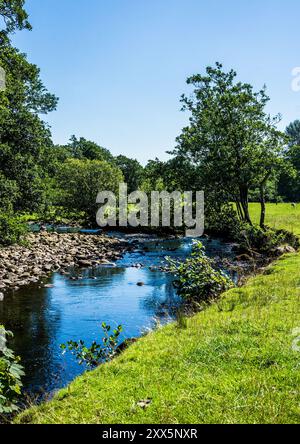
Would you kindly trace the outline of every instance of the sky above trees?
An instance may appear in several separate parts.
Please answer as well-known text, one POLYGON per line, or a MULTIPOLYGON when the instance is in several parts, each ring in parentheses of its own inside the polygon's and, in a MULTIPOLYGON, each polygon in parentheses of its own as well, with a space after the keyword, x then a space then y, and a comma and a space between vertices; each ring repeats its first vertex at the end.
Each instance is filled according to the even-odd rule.
POLYGON ((202 71, 208 65, 220 60, 226 69, 234 68, 242 81, 249 82, 258 90, 265 82, 271 101, 267 108, 272 114, 283 113, 282 128, 300 116, 300 93, 292 90, 292 69, 300 65, 299 37, 300 33, 298 22, 300 7, 299 0, 271 0, 244 2, 233 0, 212 0, 208 2, 197 0, 167 0, 161 1, 115 0, 110 2, 102 0, 42 0, 27 0, 26 6, 33 28, 32 32, 23 31, 16 33, 13 39, 16 46, 29 54, 29 60, 41 67, 41 75, 45 85, 60 98, 58 110, 47 117, 56 143, 66 143, 71 134, 85 137, 111 149, 114 155, 123 154, 136 158, 144 163, 151 157, 167 158, 164 152, 174 147, 176 139, 189 116, 180 112, 180 94, 190 91, 184 82, 189 75, 202 71))

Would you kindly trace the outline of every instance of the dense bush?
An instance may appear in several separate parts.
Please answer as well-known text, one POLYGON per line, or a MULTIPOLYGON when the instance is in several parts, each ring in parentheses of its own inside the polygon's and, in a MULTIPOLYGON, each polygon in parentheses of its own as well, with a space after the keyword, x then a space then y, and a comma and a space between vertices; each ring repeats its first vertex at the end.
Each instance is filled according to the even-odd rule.
POLYGON ((218 202, 210 202, 210 198, 207 198, 205 221, 206 228, 211 234, 231 237, 235 229, 239 222, 236 211, 234 209, 232 204, 218 204, 218 202))
POLYGON ((27 230, 27 226, 11 214, 9 213, 0 213, 0 245, 7 246, 12 244, 19 243, 22 237, 26 234, 27 230))
POLYGON ((21 378, 24 375, 23 368, 19 363, 21 358, 15 356, 15 354, 6 345, 6 336, 12 336, 12 333, 5 330, 3 326, 0 325, 0 414, 4 414, 11 413, 18 410, 17 403, 18 398, 21 393, 21 389, 22 385, 21 378))
POLYGON ((183 262, 176 261, 172 259, 168 258, 169 268, 176 276, 174 284, 178 290, 178 292, 186 301, 191 303, 195 302, 206 301, 217 297, 219 294, 233 286, 233 281, 221 271, 214 269, 212 260, 205 255, 204 248, 201 242, 197 242, 194 246, 193 251, 191 256, 183 262))
POLYGON ((256 225, 251 225, 243 223, 239 223, 235 228, 233 236, 235 240, 239 242, 241 249, 248 252, 254 251, 266 254, 272 254, 276 248, 282 245, 289 245, 297 249, 299 246, 299 241, 298 237, 287 231, 283 230, 275 230, 271 228, 267 228, 263 229, 256 225))

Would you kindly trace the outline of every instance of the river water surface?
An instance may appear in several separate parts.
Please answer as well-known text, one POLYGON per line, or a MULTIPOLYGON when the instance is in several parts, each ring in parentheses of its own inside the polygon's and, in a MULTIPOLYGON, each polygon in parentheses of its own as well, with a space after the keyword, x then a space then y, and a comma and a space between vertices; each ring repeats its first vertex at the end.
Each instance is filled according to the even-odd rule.
MULTIPOLYGON (((100 267, 90 270, 71 270, 71 276, 64 276, 54 272, 48 283, 54 286, 50 288, 41 288, 34 286, 6 296, 4 302, 0 302, 0 324, 4 324, 8 330, 13 330, 14 338, 9 344, 22 359, 22 364, 25 368, 24 389, 31 394, 39 396, 56 390, 66 385, 86 369, 78 365, 71 354, 62 354, 60 344, 73 340, 84 339, 88 345, 94 340, 101 341, 101 323, 105 322, 113 327, 122 324, 123 328, 122 339, 137 337, 155 326, 157 322, 164 323, 172 321, 181 302, 173 286, 172 276, 152 267, 164 264, 166 256, 182 259, 190 254, 193 241, 189 239, 171 240, 146 239, 137 245, 135 250, 127 254, 112 267, 100 267), (138 283, 144 283, 139 287, 138 283)), ((231 245, 216 240, 212 241, 203 240, 208 256, 231 256, 231 245)))

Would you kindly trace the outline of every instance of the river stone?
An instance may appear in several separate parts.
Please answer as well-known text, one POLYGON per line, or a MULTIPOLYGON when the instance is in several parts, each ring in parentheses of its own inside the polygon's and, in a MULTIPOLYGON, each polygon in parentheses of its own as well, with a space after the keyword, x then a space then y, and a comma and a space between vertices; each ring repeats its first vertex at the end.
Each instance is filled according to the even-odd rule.
POLYGON ((92 266, 92 262, 88 260, 78 260, 78 265, 82 267, 90 267, 92 266))
POLYGON ((0 293, 0 302, 3 302, 4 300, 4 294, 2 293, 0 293))
POLYGON ((280 255, 290 253, 294 253, 297 251, 294 248, 288 245, 282 245, 284 246, 280 246, 275 249, 275 253, 278 255, 280 255))
POLYGON ((24 272, 21 277, 24 278, 30 278, 31 277, 31 273, 27 272, 24 272))
POLYGON ((62 270, 67 271, 71 267, 78 265, 88 268, 98 264, 102 257, 102 264, 113 266, 116 264, 111 261, 117 259, 121 256, 116 254, 116 250, 122 254, 127 251, 129 246, 128 242, 123 242, 119 240, 103 236, 87 236, 79 233, 67 234, 48 233, 47 231, 37 234, 32 233, 27 236, 28 245, 26 247, 16 245, 2 249, 0 249, 0 290, 14 289, 17 287, 28 285, 32 282, 36 282, 46 277, 50 272, 62 270))

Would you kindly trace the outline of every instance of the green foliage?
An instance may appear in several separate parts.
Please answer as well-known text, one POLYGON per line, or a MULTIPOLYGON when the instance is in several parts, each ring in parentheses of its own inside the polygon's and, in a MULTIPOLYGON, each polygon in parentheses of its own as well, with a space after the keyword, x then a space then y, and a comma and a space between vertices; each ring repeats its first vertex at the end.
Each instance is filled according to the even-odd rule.
POLYGON ((23 223, 11 213, 0 213, 0 246, 7 246, 12 244, 19 243, 28 230, 27 225, 23 223))
POLYGON ((209 301, 216 298, 221 293, 227 290, 233 286, 231 279, 222 272, 218 271, 213 268, 213 261, 205 255, 204 248, 201 242, 195 243, 191 257, 182 262, 181 262, 168 258, 169 270, 176 275, 175 285, 180 295, 187 301, 191 303, 205 301, 209 301))
POLYGON ((135 159, 131 159, 122 155, 120 155, 115 158, 116 165, 120 168, 124 176, 125 181, 128 186, 128 192, 130 193, 135 191, 139 189, 142 183, 143 175, 144 170, 141 164, 135 159))
POLYGON ((276 126, 279 120, 279 116, 272 118, 266 113, 265 108, 269 100, 264 88, 256 93, 250 84, 236 82, 237 73, 232 70, 228 73, 224 72, 221 64, 217 63, 215 67, 207 67, 205 75, 194 75, 187 80, 188 84, 193 86, 194 90, 191 97, 182 96, 183 110, 187 110, 191 113, 190 124, 177 139, 178 144, 174 152, 178 156, 189 158, 198 167, 202 183, 207 194, 211 191, 222 190, 227 196, 226 201, 236 201, 239 205, 239 215, 241 219, 251 223, 248 205, 249 190, 259 188, 262 202, 264 198, 266 182, 278 174, 282 166, 282 154, 285 141, 285 135, 278 131, 276 126))
POLYGON ((14 412, 18 410, 17 404, 18 398, 21 393, 21 389, 22 385, 21 378, 24 375, 23 368, 19 363, 21 358, 15 356, 14 352, 6 347, 6 340, 7 336, 14 336, 11 332, 5 330, 3 326, 0 325, 0 414, 5 414, 14 412))
POLYGON ((283 171, 279 179, 278 188, 278 192, 286 201, 291 202, 300 202, 300 145, 291 142, 285 153, 284 157, 286 164, 292 166, 287 170, 283 171))
POLYGON ((119 183, 124 181, 122 173, 116 166, 112 165, 105 161, 91 160, 68 159, 60 168, 57 177, 58 193, 59 191, 58 203, 73 212, 76 211, 85 213, 88 220, 95 223, 96 219, 96 214, 98 207, 96 203, 96 197, 100 191, 114 191, 117 195, 119 188, 119 183))
POLYGON ((15 190, 12 194, 11 205, 15 211, 37 211, 46 201, 45 186, 48 173, 48 164, 47 153, 52 144, 50 131, 45 123, 40 119, 39 114, 45 114, 55 109, 57 102, 56 97, 47 92, 41 81, 39 67, 28 62, 26 56, 13 47, 7 35, 0 34, 0 65, 6 73, 6 90, 0 92, 0 168, 1 178, 14 183, 15 190))
POLYGON ((286 133, 289 139, 289 142, 290 146, 297 145, 299 146, 300 144, 300 120, 295 120, 295 121, 290 123, 287 127, 286 129, 286 133))
POLYGON ((64 147, 60 147, 61 149, 65 150, 69 153, 68 157, 72 157, 76 159, 81 159, 81 160, 85 159, 92 160, 105 161, 110 163, 114 163, 114 158, 108 149, 102 147, 97 144, 82 137, 78 139, 73 135, 70 139, 70 143, 64 147))
POLYGON ((159 191, 165 190, 172 192, 175 190, 183 191, 192 190, 200 190, 202 186, 199 182, 199 173, 196 166, 185 156, 178 155, 165 162, 161 161, 157 158, 154 160, 149 160, 144 170, 142 189, 146 191, 156 190, 159 191))
POLYGON ((205 220, 206 230, 215 235, 225 236, 229 238, 232 236, 232 232, 234 231, 236 226, 238 226, 239 222, 236 212, 232 204, 227 203, 223 204, 222 202, 222 198, 220 199, 218 195, 216 197, 215 193, 211 193, 207 196, 206 203, 206 209, 205 220))
MULTIPOLYGON (((278 192, 278 178, 271 178, 273 179, 267 181, 265 185, 265 198, 266 202, 280 202, 281 198, 278 192)), ((254 188, 256 189, 251 189, 249 192, 249 202, 259 202, 260 200, 260 192, 259 188, 254 188)))
POLYGON ((0 171, 0 211, 7 212, 13 211, 13 207, 17 199, 19 194, 19 190, 16 181, 7 179, 0 171))
POLYGON ((64 352, 67 350, 73 354, 80 365, 84 364, 91 368, 95 367, 105 362, 112 360, 115 355, 117 350, 119 337, 122 331, 122 326, 120 325, 110 333, 112 327, 102 322, 102 328, 104 336, 102 339, 102 344, 98 344, 95 340, 90 347, 86 347, 84 340, 76 341, 68 341, 67 344, 61 344, 61 348, 64 352))
POLYGON ((5 32, 12 32, 18 29, 20 30, 25 28, 31 31, 31 26, 28 20, 28 16, 25 10, 24 11, 24 6, 25 0, 0 0, 0 16, 3 17, 6 27, 5 32))
POLYGON ((251 225, 244 223, 240 223, 234 227, 233 237, 240 245, 241 249, 250 253, 253 252, 257 252, 271 255, 278 246, 285 245, 289 245, 296 249, 299 247, 299 241, 298 237, 287 231, 283 230, 276 230, 268 227, 263 229, 257 225, 251 225))

